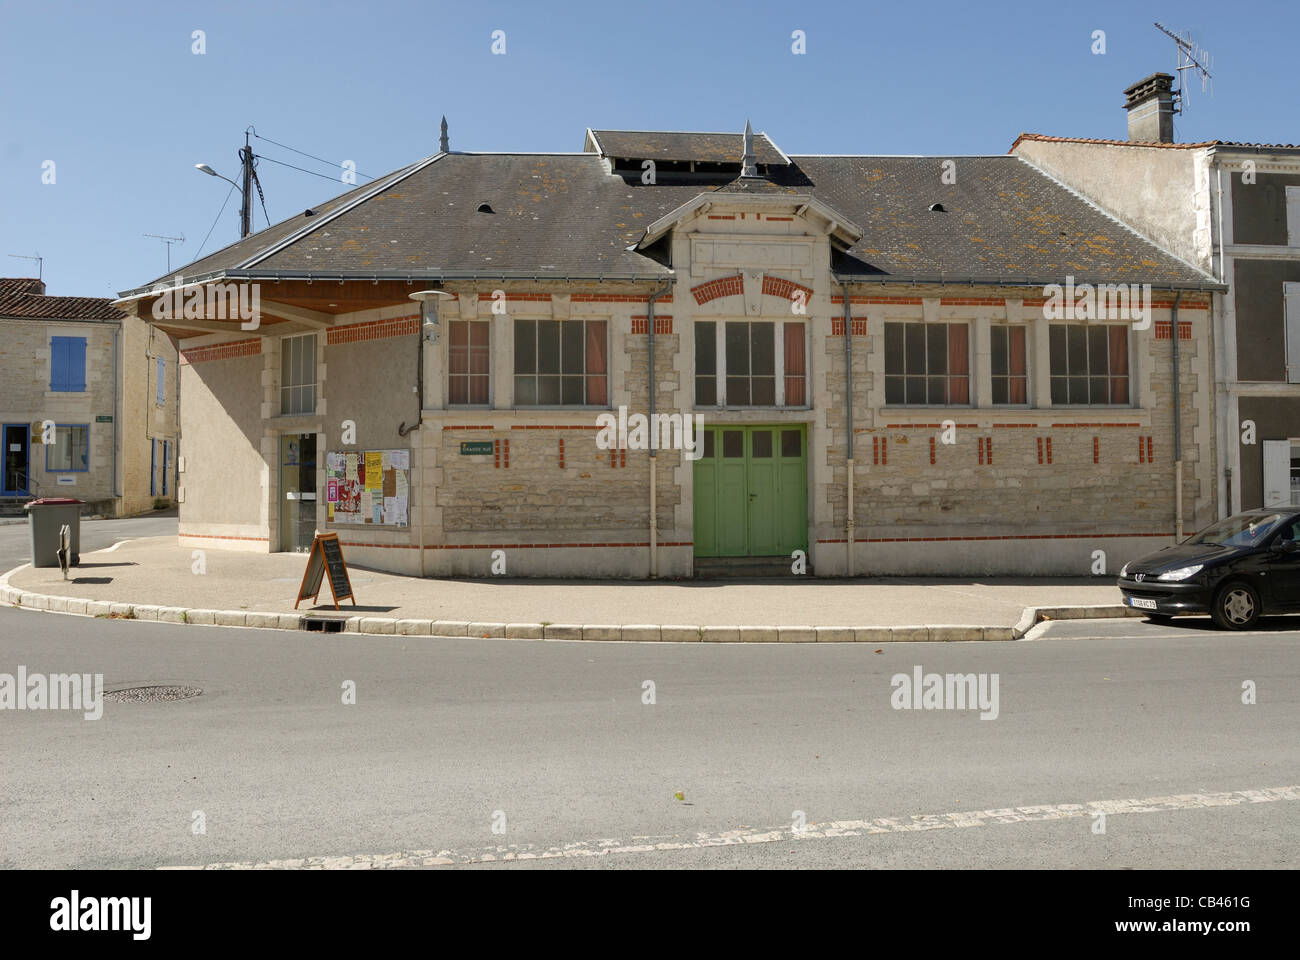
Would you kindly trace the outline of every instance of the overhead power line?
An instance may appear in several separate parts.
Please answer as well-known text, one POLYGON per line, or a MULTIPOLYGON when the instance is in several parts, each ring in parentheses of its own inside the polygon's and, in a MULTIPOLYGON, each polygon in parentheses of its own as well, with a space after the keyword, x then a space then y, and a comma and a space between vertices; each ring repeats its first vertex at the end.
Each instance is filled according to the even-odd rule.
MULTIPOLYGON (((282 148, 317 161, 332 167, 338 168, 342 168, 342 163, 327 160, 263 136, 259 134, 254 130, 252 135, 258 139, 264 140, 282 148)), ((364 177, 369 180, 373 180, 377 178, 358 172, 357 175, 364 177)), ((302 169, 295 166, 294 169, 302 169)), ((313 173, 313 171, 303 171, 306 172, 313 173)), ((292 166, 288 164, 283 164, 286 166, 292 166)), ((320 173, 315 175, 322 176, 320 173)))

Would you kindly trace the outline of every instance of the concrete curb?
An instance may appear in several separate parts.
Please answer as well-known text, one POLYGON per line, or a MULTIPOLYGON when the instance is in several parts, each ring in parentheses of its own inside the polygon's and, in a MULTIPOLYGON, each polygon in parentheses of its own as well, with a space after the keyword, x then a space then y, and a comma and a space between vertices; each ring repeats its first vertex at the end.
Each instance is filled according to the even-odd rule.
POLYGON ((1040 622, 1056 620, 1101 619, 1136 617, 1140 618, 1146 615, 1142 611, 1119 604, 1109 605, 1087 605, 1040 607, 1029 607, 1025 609, 1020 620, 1011 629, 1012 639, 1020 640, 1040 622))
POLYGON ((1012 627, 954 625, 878 626, 714 626, 634 624, 627 625, 518 623, 348 616, 343 612, 283 613, 174 607, 92 600, 34 593, 9 585, 9 577, 25 564, 0 576, 0 604, 54 613, 192 624, 287 630, 305 629, 303 621, 342 621, 342 632, 376 635, 423 636, 453 638, 502 638, 536 640, 590 640, 632 642, 711 642, 844 643, 1009 641, 1022 639, 1039 622, 1055 620, 1143 617, 1142 612, 1118 605, 1027 607, 1018 622, 1012 627))

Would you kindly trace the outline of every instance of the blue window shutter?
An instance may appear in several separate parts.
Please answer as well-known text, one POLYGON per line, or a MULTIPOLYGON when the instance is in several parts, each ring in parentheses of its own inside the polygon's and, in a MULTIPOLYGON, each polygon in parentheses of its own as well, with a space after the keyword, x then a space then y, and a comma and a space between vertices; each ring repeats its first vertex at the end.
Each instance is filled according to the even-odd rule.
POLYGON ((163 497, 168 495, 168 482, 170 442, 164 439, 163 444, 162 473, 162 477, 161 484, 163 497))
POLYGON ((151 461, 150 492, 151 496, 156 494, 157 458, 157 439, 151 440, 151 461))
POLYGON ((51 337, 51 390, 65 392, 85 392, 86 339, 82 337, 51 337))
POLYGON ((86 387, 86 338, 69 338, 70 346, 71 384, 69 389, 76 391, 84 391, 86 387))
POLYGON ((62 391, 68 389, 65 385, 68 365, 68 351, 65 337, 52 337, 51 342, 51 368, 50 391, 62 391))
POLYGON ((165 400, 165 360, 162 358, 157 358, 157 404, 162 405, 165 400))

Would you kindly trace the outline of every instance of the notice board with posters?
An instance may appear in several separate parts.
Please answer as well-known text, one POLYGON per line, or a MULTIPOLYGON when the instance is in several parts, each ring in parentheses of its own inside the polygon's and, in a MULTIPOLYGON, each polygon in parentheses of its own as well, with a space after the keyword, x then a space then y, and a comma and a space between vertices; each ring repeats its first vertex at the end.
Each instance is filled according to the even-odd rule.
POLYGON ((410 487, 410 449, 361 451, 327 452, 325 459, 325 483, 328 522, 337 523, 408 526, 410 487))

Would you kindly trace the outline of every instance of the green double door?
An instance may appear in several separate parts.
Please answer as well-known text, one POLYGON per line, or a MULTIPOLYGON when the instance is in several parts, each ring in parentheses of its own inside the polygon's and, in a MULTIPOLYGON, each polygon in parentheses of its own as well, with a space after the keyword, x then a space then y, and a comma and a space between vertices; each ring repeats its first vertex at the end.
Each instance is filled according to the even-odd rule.
POLYGON ((796 549, 807 550, 807 492, 806 425, 782 426, 717 426, 704 428, 703 456, 694 463, 694 550, 696 557, 788 556, 796 549))

